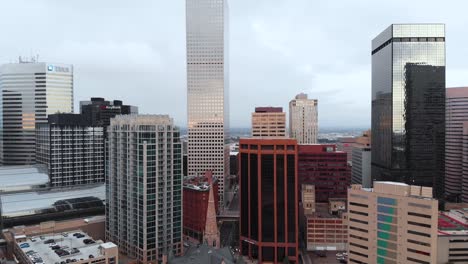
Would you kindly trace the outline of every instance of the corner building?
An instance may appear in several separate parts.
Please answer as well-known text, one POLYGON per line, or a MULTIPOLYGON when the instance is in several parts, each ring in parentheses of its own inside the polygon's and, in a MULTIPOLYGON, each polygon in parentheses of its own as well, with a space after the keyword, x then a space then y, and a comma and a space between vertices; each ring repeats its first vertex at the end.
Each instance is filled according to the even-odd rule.
POLYGON ((172 119, 165 115, 121 115, 112 119, 108 130, 109 136, 109 172, 106 181, 106 238, 118 245, 121 253, 137 259, 137 264, 157 263, 161 262, 164 254, 180 255, 182 251, 182 158, 179 128, 175 127, 172 119))
POLYGON ((240 186, 240 242, 241 254, 261 263, 281 263, 287 258, 292 263, 298 263, 298 192, 297 162, 297 145, 295 139, 240 139, 240 159, 239 164, 240 186))
POLYGON ((220 209, 223 210, 224 200, 225 176, 229 176, 229 146, 227 142, 229 131, 229 111, 228 98, 229 92, 228 59, 228 11, 227 0, 186 0, 187 80, 188 140, 188 176, 201 176, 208 170, 212 171, 214 177, 218 179, 220 209))
POLYGON ((411 186, 403 183, 391 182, 380 182, 376 181, 373 189, 366 189, 359 185, 351 185, 348 194, 348 262, 365 264, 372 263, 411 263, 428 264, 437 263, 438 215, 438 201, 432 198, 432 187, 411 186))
POLYGON ((413 185, 434 186, 434 194, 438 199, 444 195, 445 152, 445 24, 393 24, 372 40, 372 174, 373 180, 403 182, 413 185))

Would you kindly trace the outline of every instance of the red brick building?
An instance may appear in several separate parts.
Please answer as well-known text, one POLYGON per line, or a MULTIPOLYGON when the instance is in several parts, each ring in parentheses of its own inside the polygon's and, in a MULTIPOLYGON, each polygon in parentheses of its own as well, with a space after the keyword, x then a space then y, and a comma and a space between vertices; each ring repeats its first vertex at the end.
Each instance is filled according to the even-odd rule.
MULTIPOLYGON (((189 237, 202 242, 204 230, 205 229, 209 195, 209 185, 207 175, 199 177, 189 177, 184 180, 183 199, 183 224, 184 236, 189 237)), ((218 202, 219 198, 218 193, 218 185, 216 179, 213 184, 216 212, 218 212, 218 202)))
POLYGON ((347 162, 347 154, 344 152, 336 150, 336 146, 331 144, 319 144, 315 145, 298 145, 298 168, 299 184, 311 184, 315 186, 315 196, 316 202, 328 202, 328 198, 347 198, 347 189, 351 182, 351 169, 347 162))
POLYGON ((262 263, 281 263, 287 258, 290 263, 298 263, 298 192, 297 163, 297 144, 295 139, 241 139, 239 152, 240 204, 240 242, 241 254, 262 263))

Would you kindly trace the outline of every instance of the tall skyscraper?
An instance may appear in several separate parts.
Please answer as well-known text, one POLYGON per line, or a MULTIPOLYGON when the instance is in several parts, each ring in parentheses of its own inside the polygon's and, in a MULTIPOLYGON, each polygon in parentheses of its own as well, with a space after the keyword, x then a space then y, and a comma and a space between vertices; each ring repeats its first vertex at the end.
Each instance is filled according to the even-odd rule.
POLYGON ((35 163, 35 129, 37 124, 47 123, 47 116, 58 112, 67 113, 73 112, 73 67, 70 65, 31 61, 32 62, 25 62, 20 60, 20 63, 13 63, 1 65, 0 70, 1 110, 1 122, 3 154, 2 165, 23 165, 35 163))
POLYGON ((228 64, 228 11, 227 0, 186 0, 186 29, 187 51, 187 65, 188 137, 188 176, 204 175, 205 171, 210 170, 218 180, 220 209, 223 209, 224 201, 225 175, 229 175, 229 147, 227 141, 229 130, 229 114, 228 95, 229 91, 228 64))
POLYGON ((298 264, 298 181, 297 168, 298 156, 296 140, 275 138, 277 139, 240 139, 240 159, 239 163, 240 195, 240 238, 241 254, 262 263, 282 263, 286 259, 298 264))
POLYGON ((445 192, 449 201, 462 202, 468 203, 468 131, 468 87, 459 87, 457 88, 448 88, 446 91, 446 139, 445 164, 446 168, 445 173, 445 192))
POLYGON ((254 113, 252 113, 252 137, 286 137, 286 114, 281 107, 256 107, 254 113))
POLYGON ((296 96, 295 99, 291 100, 289 104, 289 129, 290 131, 289 136, 296 139, 299 144, 317 144, 318 128, 318 100, 314 99, 308 99, 307 94, 301 93, 296 96))
POLYGON ((441 24, 393 24, 372 40, 372 173, 372 177, 377 180, 387 180, 407 183, 413 185, 434 186, 434 193, 436 197, 440 197, 444 194, 445 113, 445 26, 441 24))
POLYGON ((47 164, 51 185, 55 187, 61 187, 74 185, 100 183, 104 183, 104 136, 103 127, 92 127, 86 119, 80 114, 53 114, 48 116, 48 123, 36 126, 36 159, 37 163, 47 164))
POLYGON ((160 263, 164 254, 180 255, 182 251, 182 158, 179 128, 175 127, 172 119, 165 115, 121 115, 112 119, 109 128, 109 171, 106 180, 107 197, 106 216, 106 237, 118 245, 120 251, 131 257, 135 257, 141 263, 160 263))
POLYGON ((406 184, 394 182, 380 182, 376 181, 373 189, 364 188, 360 185, 352 185, 348 192, 348 263, 360 263, 364 264, 373 263, 438 263, 437 258, 438 218, 438 201, 432 198, 432 187, 411 186, 406 184))

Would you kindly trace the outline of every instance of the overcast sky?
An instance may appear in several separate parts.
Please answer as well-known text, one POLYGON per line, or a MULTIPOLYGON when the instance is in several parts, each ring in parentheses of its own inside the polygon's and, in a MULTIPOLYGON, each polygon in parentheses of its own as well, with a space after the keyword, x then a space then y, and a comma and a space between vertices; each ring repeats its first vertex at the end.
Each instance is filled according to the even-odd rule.
MULTIPOLYGON (((250 114, 255 106, 283 106, 286 111, 288 103, 297 93, 304 92, 319 100, 319 126, 324 127, 370 127, 371 68, 370 51, 371 40, 391 23, 421 22, 426 23, 445 23, 447 38, 447 87, 468 85, 468 25, 466 1, 393 0, 389 1, 355 0, 330 1, 308 0, 230 0, 230 109, 231 127, 250 127, 250 114)), ((126 103, 139 106, 141 113, 170 114, 179 126, 186 126, 185 0, 13 0, 0 0, 0 63, 15 62, 19 56, 38 54, 41 61, 74 64, 75 112, 80 100, 85 100, 92 96, 122 100, 126 103)))

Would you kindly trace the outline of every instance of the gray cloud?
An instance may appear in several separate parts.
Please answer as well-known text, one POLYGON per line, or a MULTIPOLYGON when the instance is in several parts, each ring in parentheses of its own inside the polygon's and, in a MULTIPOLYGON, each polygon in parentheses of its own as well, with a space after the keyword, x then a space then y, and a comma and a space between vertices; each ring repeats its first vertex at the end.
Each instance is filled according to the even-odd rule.
MULTIPOLYGON (((275 0, 230 0, 230 86, 231 126, 249 126, 250 114, 255 106, 264 105, 284 106, 285 110, 290 99, 299 92, 307 92, 310 97, 319 99, 319 119, 321 127, 334 126, 359 126, 366 127, 370 125, 370 40, 391 23, 418 22, 441 22, 447 24, 447 86, 459 86, 468 84, 468 67, 465 59, 468 54, 465 12, 467 5, 464 1, 389 1, 376 3, 370 0, 345 1, 275 0)), ((102 96, 138 105, 142 113, 167 113, 173 116, 179 125, 186 125, 185 12, 185 2, 181 0, 172 1, 152 0, 127 1, 105 0, 98 1, 22 0, 12 1, 0 0, 0 26, 3 38, 0 42, 0 63, 15 61, 19 55, 40 54, 40 60, 75 64, 75 105, 91 96, 102 96)))

